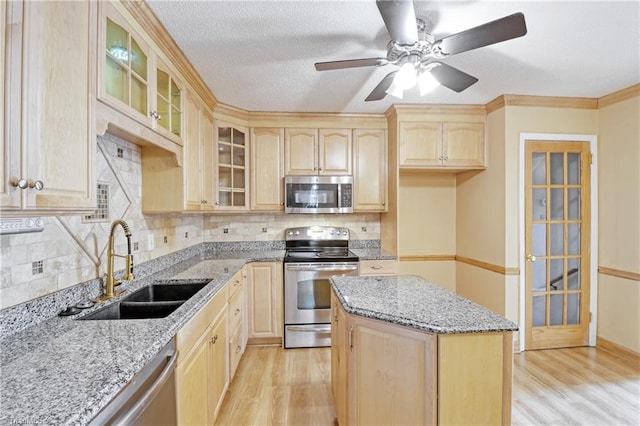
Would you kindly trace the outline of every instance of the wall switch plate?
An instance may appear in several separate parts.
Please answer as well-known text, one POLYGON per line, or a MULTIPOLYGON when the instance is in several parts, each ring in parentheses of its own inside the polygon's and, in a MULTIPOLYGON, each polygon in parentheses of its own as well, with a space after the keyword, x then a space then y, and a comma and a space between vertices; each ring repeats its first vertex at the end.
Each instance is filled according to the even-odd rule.
POLYGON ((148 236, 148 250, 153 250, 155 247, 154 238, 152 234, 151 234, 149 235, 148 236))

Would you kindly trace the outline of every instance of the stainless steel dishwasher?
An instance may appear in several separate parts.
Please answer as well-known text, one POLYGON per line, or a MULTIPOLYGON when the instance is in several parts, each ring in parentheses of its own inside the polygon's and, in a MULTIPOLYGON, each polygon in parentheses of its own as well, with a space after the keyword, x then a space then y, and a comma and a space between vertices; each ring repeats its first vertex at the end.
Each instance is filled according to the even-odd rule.
POLYGON ((117 396, 91 420, 90 425, 177 425, 176 407, 175 374, 176 353, 172 341, 161 350, 159 354, 143 367, 117 396))

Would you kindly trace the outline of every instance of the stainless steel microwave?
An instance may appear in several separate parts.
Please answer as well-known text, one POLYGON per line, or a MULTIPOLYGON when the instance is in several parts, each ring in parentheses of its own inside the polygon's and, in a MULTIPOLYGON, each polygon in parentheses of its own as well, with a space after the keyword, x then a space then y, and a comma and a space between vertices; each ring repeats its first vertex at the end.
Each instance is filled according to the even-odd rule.
POLYGON ((309 213, 313 214, 324 213, 353 213, 353 176, 285 176, 285 213, 309 213))

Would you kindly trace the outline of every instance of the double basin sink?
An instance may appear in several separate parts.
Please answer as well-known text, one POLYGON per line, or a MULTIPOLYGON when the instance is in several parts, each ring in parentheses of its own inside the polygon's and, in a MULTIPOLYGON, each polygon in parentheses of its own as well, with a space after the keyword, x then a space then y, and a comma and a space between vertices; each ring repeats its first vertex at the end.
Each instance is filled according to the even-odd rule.
POLYGON ((100 309, 80 319, 85 320, 113 320, 136 319, 164 318, 170 314, 208 284, 211 280, 204 280, 195 282, 191 281, 187 283, 178 281, 159 282, 140 288, 118 302, 100 309))

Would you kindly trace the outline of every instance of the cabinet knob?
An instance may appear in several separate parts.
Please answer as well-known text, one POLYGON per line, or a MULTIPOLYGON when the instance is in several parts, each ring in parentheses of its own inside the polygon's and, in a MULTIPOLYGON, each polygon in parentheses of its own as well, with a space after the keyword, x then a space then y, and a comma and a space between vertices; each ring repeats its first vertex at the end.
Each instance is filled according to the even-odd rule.
POLYGON ((316 171, 319 169, 316 167, 314 167, 313 170, 316 171))
POLYGON ((157 120, 161 120, 161 115, 156 111, 152 111, 150 114, 151 117, 157 120))
POLYGON ((215 203, 215 205, 219 205, 220 204, 217 200, 215 203))
POLYGON ((531 254, 527 254, 526 256, 526 260, 529 262, 533 262, 536 261, 536 256, 535 256, 531 254))
POLYGON ((37 180, 33 182, 30 182, 29 187, 32 188, 36 189, 38 191, 42 190, 44 188, 44 184, 41 180, 37 180))
POLYGON ((439 160, 443 161, 441 160, 444 160, 444 158, 445 157, 441 156, 440 155, 439 160))
POLYGON ((386 204, 387 203, 383 201, 382 204, 382 206, 385 206, 386 204))
POLYGON ((238 307, 235 311, 234 315, 235 315, 237 316, 241 311, 238 307))
POLYGON ((215 335, 210 339, 210 343, 215 344, 218 338, 218 335, 217 334, 215 335))
POLYGON ((29 185, 29 183, 27 179, 23 178, 18 179, 16 178, 10 178, 10 183, 13 187, 17 187, 21 189, 26 189, 29 185))
POLYGON ((448 161, 448 157, 446 155, 444 158, 445 161, 448 161))
POLYGON ((241 346, 237 346, 236 351, 235 349, 235 353, 239 353, 241 350, 241 346))

